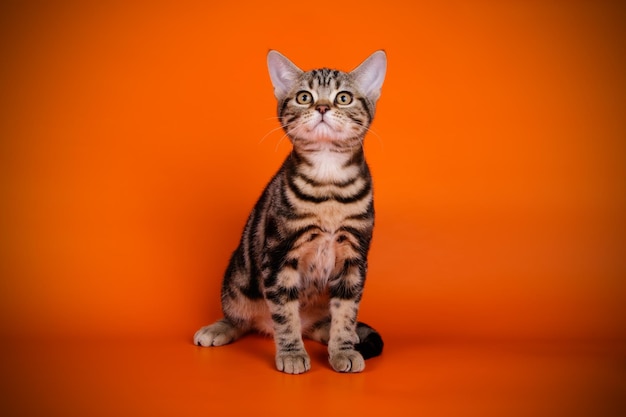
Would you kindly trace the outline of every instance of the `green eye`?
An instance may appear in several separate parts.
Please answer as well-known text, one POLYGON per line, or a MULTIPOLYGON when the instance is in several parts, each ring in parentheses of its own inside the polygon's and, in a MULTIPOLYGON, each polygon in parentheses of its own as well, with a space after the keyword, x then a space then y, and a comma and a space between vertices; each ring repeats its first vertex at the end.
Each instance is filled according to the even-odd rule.
POLYGON ((306 91, 301 91, 297 93, 296 98, 296 102, 299 104, 304 105, 311 104, 313 100, 312 94, 310 92, 306 91))
POLYGON ((353 102, 353 97, 351 93, 346 91, 342 91, 344 92, 339 92, 335 98, 335 103, 339 105, 348 105, 353 102))

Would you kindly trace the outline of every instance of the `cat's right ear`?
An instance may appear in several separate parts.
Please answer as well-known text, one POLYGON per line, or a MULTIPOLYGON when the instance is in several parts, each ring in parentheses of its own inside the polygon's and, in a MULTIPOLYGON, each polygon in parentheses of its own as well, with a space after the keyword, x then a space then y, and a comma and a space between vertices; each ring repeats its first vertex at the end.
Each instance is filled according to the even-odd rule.
POLYGON ((375 52, 371 55, 355 69, 350 74, 354 77, 361 92, 367 96, 374 104, 378 99, 380 95, 382 85, 385 77, 387 64, 386 53, 382 50, 380 50, 375 52))
POLYGON ((295 81, 299 78, 303 71, 300 69, 287 58, 275 50, 270 50, 267 56, 267 60, 270 77, 274 88, 274 93, 277 99, 280 100, 284 98, 291 90, 295 81))

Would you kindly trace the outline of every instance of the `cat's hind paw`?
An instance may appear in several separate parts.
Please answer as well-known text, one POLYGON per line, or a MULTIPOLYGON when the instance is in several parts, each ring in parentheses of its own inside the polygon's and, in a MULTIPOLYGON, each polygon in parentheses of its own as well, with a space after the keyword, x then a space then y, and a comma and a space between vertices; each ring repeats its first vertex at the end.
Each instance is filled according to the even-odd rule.
POLYGON ((344 351, 340 351, 330 355, 329 361, 333 369, 338 372, 350 372, 354 373, 363 371, 365 367, 365 362, 363 357, 360 353, 355 350, 348 350, 344 351))
POLYGON ((212 324, 201 328, 194 334, 194 345, 205 347, 212 346, 221 346, 230 343, 240 336, 241 332, 237 328, 227 321, 223 319, 212 324))
POLYGON ((302 350, 303 351, 289 352, 279 352, 276 356, 276 366, 279 371, 291 374, 300 374, 310 370, 311 366, 310 359, 306 351, 302 350))

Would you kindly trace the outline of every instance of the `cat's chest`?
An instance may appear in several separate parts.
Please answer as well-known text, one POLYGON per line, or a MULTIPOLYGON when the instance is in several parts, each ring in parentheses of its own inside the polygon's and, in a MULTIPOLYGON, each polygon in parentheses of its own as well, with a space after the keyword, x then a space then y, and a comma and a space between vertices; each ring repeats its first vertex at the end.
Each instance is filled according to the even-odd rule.
POLYGON ((325 282, 335 267, 337 252, 332 234, 328 233, 320 233, 318 234, 312 234, 307 242, 302 245, 299 262, 299 270, 302 276, 310 281, 325 282))
POLYGON ((333 200, 313 204, 301 213, 302 219, 290 222, 291 230, 296 233, 302 230, 307 230, 296 241, 293 247, 294 254, 298 261, 300 275, 308 282, 325 283, 329 278, 339 273, 346 259, 358 257, 357 249, 360 244, 358 237, 354 233, 355 229, 367 234, 367 230, 373 226, 373 218, 362 218, 362 214, 368 212, 368 208, 371 204, 371 193, 368 198, 348 204, 333 200))
POLYGON ((318 228, 313 228, 300 238, 298 243, 295 245, 292 253, 298 260, 298 269, 301 276, 304 280, 303 284, 307 284, 317 286, 324 288, 327 281, 334 275, 338 274, 344 264, 345 260, 355 255, 353 237, 347 233, 340 230, 332 232, 323 230, 318 228))

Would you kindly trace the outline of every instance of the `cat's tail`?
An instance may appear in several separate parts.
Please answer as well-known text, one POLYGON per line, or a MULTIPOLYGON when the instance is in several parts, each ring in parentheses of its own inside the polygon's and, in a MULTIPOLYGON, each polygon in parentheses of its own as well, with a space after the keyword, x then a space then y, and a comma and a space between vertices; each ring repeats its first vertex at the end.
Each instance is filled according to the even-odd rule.
POLYGON ((382 338, 378 332, 367 324, 358 321, 356 331, 360 341, 355 345, 355 349, 362 355, 364 359, 368 359, 380 355, 382 352, 384 344, 382 338))

